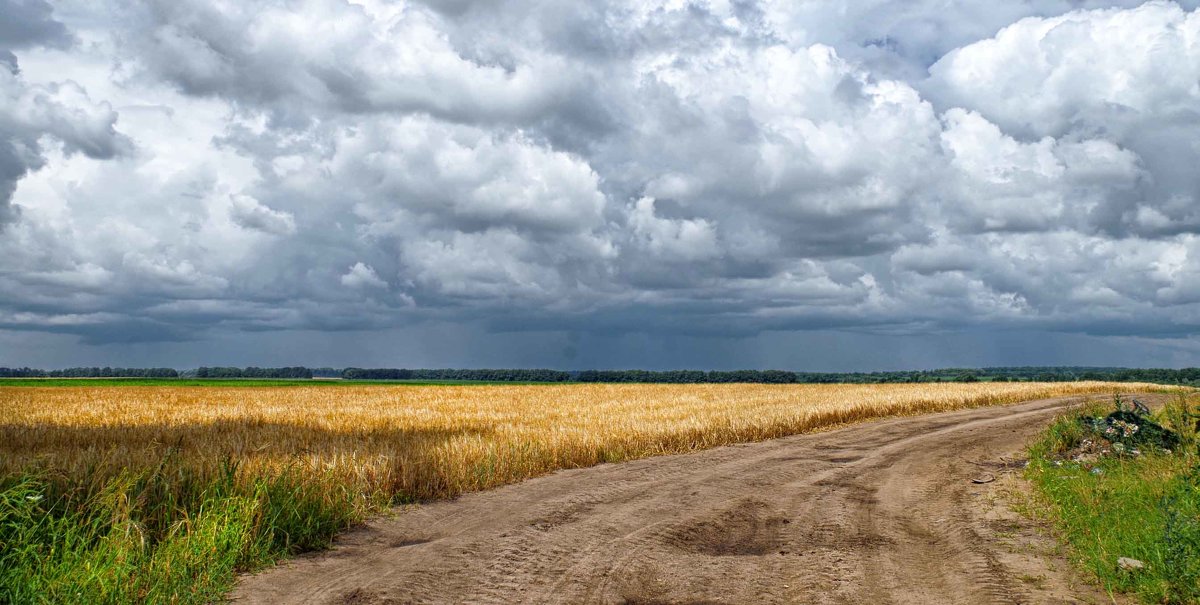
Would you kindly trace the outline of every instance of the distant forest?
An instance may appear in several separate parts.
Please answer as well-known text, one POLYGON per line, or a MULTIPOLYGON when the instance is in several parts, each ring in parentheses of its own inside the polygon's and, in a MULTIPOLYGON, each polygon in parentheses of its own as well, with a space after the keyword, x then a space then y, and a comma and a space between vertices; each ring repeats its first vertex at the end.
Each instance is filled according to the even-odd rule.
POLYGON ((275 368, 202 367, 194 369, 85 367, 50 370, 0 367, 0 378, 155 378, 282 379, 338 378, 350 380, 392 380, 425 381, 636 383, 761 383, 784 384, 848 383, 855 384, 1005 381, 1061 382, 1087 380, 1200 385, 1200 368, 1172 369, 1140 369, 1066 366, 1062 367, 994 367, 974 369, 954 368, 931 370, 858 373, 826 373, 773 370, 710 371, 688 370, 657 371, 635 370, 598 370, 566 371, 543 369, 389 369, 281 367, 275 368))
POLYGON ((657 371, 635 370, 601 370, 563 371, 539 369, 505 370, 484 370, 440 369, 432 370, 347 368, 340 373, 343 379, 366 380, 421 380, 551 382, 641 383, 800 383, 806 384, 833 383, 869 384, 890 383, 1012 381, 1062 382, 1088 380, 1174 384, 1200 384, 1200 368, 1176 369, 1142 369, 1087 367, 992 367, 975 369, 954 368, 931 370, 854 373, 826 373, 771 370, 710 371, 688 370, 657 371))
POLYGON ((57 370, 44 370, 25 367, 21 368, 8 368, 0 367, 0 378, 91 378, 102 377, 125 378, 177 378, 180 374, 177 370, 170 368, 144 368, 80 367, 57 370))
POLYGON ((270 368, 202 367, 192 370, 179 371, 172 368, 124 368, 102 367, 80 367, 57 370, 46 370, 30 368, 8 368, 0 367, 0 378, 273 378, 310 379, 314 377, 313 370, 302 367, 270 368))

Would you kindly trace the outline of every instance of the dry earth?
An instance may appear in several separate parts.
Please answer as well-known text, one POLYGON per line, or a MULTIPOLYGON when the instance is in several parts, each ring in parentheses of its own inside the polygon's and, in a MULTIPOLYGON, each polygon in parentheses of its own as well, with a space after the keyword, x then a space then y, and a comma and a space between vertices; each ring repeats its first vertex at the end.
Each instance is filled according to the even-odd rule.
POLYGON ((232 596, 235 603, 868 603, 1111 603, 1114 599, 1082 582, 1053 551, 1053 544, 999 501, 1007 472, 1027 442, 1057 413, 1080 397, 864 423, 828 432, 562 472, 499 489, 405 509, 345 535, 334 550, 301 558, 243 581, 232 596), (1002 480, 981 486, 971 480, 989 473, 1002 480))

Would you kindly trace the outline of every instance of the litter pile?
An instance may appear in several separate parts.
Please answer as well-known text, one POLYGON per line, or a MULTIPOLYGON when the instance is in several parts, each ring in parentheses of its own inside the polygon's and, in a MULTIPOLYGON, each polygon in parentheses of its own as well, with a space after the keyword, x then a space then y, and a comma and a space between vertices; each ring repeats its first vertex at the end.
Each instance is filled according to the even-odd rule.
MULTIPOLYGON (((1149 409, 1137 399, 1132 399, 1127 402, 1119 398, 1115 401, 1117 410, 1103 417, 1084 416, 1079 419, 1085 434, 1078 446, 1069 452, 1068 459, 1085 465, 1107 455, 1135 457, 1146 451, 1157 450, 1167 454, 1179 446, 1181 440, 1176 433, 1153 421, 1149 415, 1149 409)), ((1092 471, 1099 472, 1099 468, 1092 471)))

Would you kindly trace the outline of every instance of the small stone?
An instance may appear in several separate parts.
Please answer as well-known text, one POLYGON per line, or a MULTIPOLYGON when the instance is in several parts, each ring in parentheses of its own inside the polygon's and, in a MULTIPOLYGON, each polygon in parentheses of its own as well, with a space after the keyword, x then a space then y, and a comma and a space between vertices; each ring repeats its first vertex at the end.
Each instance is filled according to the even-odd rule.
POLYGON ((1125 571, 1137 571, 1145 568, 1145 563, 1139 560, 1125 557, 1120 557, 1117 562, 1118 568, 1125 571))

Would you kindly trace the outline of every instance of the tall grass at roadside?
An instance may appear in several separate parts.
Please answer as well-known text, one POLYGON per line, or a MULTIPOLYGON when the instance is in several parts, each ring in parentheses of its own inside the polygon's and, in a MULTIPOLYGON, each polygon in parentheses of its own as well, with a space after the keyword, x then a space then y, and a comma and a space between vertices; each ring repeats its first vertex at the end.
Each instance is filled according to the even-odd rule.
POLYGON ((345 485, 290 470, 274 476, 240 477, 231 463, 215 476, 206 476, 172 463, 138 473, 128 472, 64 491, 61 480, 35 472, 12 476, 0 484, 0 603, 131 603, 210 602, 221 599, 236 570, 255 569, 289 554, 326 547, 337 533, 382 503, 349 491, 345 485))
POLYGON ((0 602, 208 602, 228 588, 236 571, 259 567, 287 554, 324 547, 338 531, 396 502, 445 497, 509 483, 557 470, 776 437, 885 416, 952 410, 1048 397, 1111 392, 1115 389, 1162 390, 1156 386, 1095 383, 979 383, 890 385, 612 385, 387 387, 126 387, 0 388, 0 507, 0 602))
POLYGON ((1200 408, 1183 393, 1160 410, 1156 420, 1180 436, 1180 446, 1172 451, 1147 450, 1136 456, 1104 456, 1097 458, 1072 456, 1090 438, 1079 419, 1112 411, 1111 405, 1080 409, 1057 420, 1030 449, 1031 459, 1027 474, 1040 498, 1040 513, 1053 523, 1070 549, 1074 560, 1110 590, 1134 593, 1146 603, 1200 604, 1200 458, 1197 454, 1197 414, 1200 408), (1144 561, 1146 568, 1139 571, 1121 570, 1116 563, 1121 556, 1144 561))

